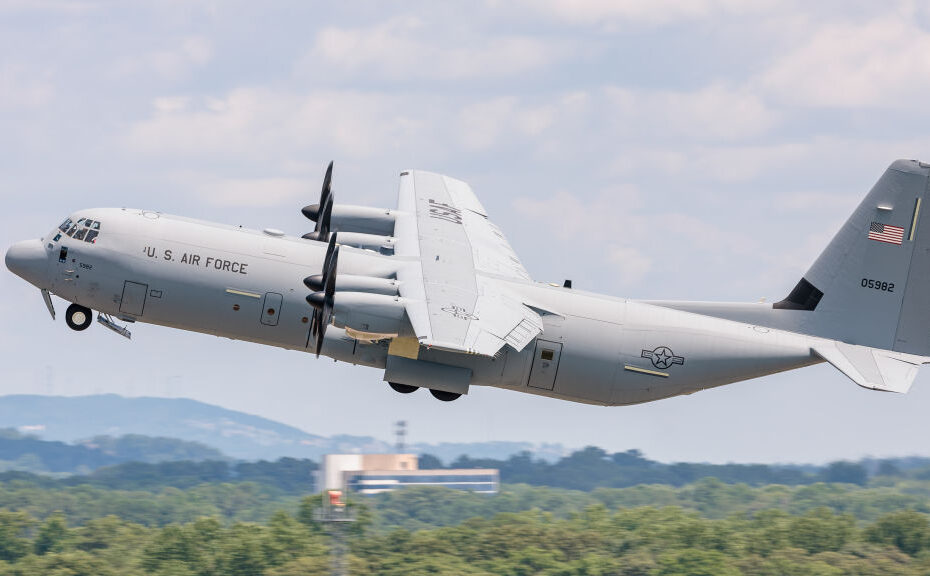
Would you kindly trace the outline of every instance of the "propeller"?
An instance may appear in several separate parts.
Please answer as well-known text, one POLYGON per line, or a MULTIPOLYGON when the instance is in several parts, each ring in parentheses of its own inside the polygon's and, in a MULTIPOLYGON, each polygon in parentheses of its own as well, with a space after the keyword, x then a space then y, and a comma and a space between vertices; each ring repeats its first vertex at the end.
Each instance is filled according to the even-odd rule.
POLYGON ((302 209, 303 215, 309 219, 316 222, 314 231, 303 235, 303 238, 312 240, 325 241, 329 240, 331 218, 333 201, 332 186, 332 180, 333 162, 331 161, 328 166, 324 178, 319 203, 306 206, 302 209))
POLYGON ((336 241, 337 233, 332 233, 330 237, 326 255, 323 264, 323 274, 310 276, 304 279, 304 284, 314 292, 305 298, 309 304, 314 308, 311 326, 311 335, 316 338, 316 346, 315 351, 318 358, 321 351, 326 329, 331 322, 334 303, 335 288, 339 247, 336 241))

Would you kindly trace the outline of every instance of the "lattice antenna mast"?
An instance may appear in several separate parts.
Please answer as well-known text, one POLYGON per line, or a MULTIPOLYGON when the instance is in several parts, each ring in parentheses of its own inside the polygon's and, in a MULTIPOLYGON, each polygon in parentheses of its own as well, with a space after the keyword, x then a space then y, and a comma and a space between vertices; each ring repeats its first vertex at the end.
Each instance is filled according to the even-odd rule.
POLYGON ((396 453, 401 454, 405 453, 407 430, 407 422, 403 420, 395 422, 395 428, 396 444, 395 442, 396 453))

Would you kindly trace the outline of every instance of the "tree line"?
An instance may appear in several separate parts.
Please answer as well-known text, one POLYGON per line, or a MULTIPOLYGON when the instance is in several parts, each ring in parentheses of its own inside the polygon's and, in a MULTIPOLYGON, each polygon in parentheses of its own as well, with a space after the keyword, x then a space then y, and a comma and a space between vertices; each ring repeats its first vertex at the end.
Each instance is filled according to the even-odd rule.
MULTIPOLYGON (((754 574, 833 575, 917 575, 930 571, 930 522, 924 513, 908 509, 882 514, 872 521, 858 521, 854 514, 820 506, 796 513, 776 508, 748 510, 718 518, 678 506, 611 507, 605 504, 592 504, 562 515, 536 508, 474 516, 445 526, 421 528, 378 527, 382 503, 378 498, 355 504, 360 520, 346 532, 351 574, 418 575, 685 576, 754 574)), ((145 525, 112 515, 78 523, 65 512, 56 512, 41 520, 24 511, 0 510, 0 573, 16 576, 52 575, 277 576, 329 574, 330 541, 326 529, 315 520, 320 497, 305 497, 292 511, 278 510, 261 522, 226 521, 212 516, 161 525, 145 525)), ((462 497, 462 493, 436 488, 407 490, 397 494, 433 502, 462 497)))
POLYGON ((912 458, 856 462, 838 461, 823 466, 805 465, 726 464, 678 463, 666 464, 648 459, 638 450, 610 453, 600 448, 588 446, 554 462, 536 459, 528 451, 516 454, 505 460, 474 458, 463 455, 447 466, 437 458, 427 455, 420 456, 420 468, 495 468, 500 470, 502 482, 522 483, 580 490, 590 490, 600 487, 626 487, 644 484, 663 484, 682 486, 706 477, 713 477, 728 483, 801 485, 819 482, 835 482, 865 485, 871 476, 917 477, 930 479, 930 459, 912 458))

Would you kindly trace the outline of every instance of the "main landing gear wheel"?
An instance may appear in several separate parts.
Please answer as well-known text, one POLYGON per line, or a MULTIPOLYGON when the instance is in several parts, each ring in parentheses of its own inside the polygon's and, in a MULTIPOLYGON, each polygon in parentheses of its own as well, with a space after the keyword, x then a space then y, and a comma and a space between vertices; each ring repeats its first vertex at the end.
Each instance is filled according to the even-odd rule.
POLYGON ((76 304, 72 304, 67 308, 65 317, 67 325, 72 329, 76 331, 82 331, 89 327, 92 321, 92 311, 86 307, 76 304))
POLYGON ((441 401, 448 402, 458 399, 462 394, 444 391, 440 390, 430 389, 430 393, 437 399, 441 401))
POLYGON ((390 387, 394 390, 400 393, 404 394, 408 394, 420 389, 416 386, 410 385, 392 382, 389 382, 390 387))

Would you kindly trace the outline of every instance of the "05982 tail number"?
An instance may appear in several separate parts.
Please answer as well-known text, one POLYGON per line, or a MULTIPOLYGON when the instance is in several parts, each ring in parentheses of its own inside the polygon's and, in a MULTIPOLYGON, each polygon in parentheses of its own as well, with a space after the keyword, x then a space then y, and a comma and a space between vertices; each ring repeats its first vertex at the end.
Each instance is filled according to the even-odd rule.
POLYGON ((872 279, 863 278, 861 281, 861 287, 869 289, 873 289, 881 291, 894 292, 895 284, 888 282, 872 279))

